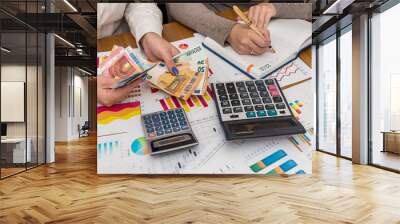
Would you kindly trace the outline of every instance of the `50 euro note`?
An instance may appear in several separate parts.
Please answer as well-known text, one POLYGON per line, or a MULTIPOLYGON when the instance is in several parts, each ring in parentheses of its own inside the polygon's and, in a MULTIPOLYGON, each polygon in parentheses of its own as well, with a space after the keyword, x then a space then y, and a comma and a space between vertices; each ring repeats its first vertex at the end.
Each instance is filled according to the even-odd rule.
POLYGON ((198 84, 200 80, 198 74, 192 70, 189 66, 183 64, 177 65, 179 71, 179 75, 174 75, 168 71, 162 63, 159 65, 147 72, 146 80, 151 84, 149 85, 162 90, 167 93, 182 99, 187 100, 192 94, 194 90, 198 84))
POLYGON ((206 89, 207 89, 208 81, 208 77, 209 65, 207 56, 206 52, 202 46, 203 45, 199 45, 186 52, 183 53, 186 54, 193 55, 193 57, 192 61, 194 69, 199 73, 200 81, 198 85, 195 89, 193 93, 193 95, 203 95, 206 89))
POLYGON ((206 75, 208 78, 208 63, 204 49, 199 45, 174 57, 173 59, 179 72, 177 76, 169 72, 164 63, 160 63, 156 66, 148 71, 147 74, 146 79, 151 85, 156 87, 164 91, 169 94, 185 100, 189 98, 194 92, 199 85, 203 80, 206 75))

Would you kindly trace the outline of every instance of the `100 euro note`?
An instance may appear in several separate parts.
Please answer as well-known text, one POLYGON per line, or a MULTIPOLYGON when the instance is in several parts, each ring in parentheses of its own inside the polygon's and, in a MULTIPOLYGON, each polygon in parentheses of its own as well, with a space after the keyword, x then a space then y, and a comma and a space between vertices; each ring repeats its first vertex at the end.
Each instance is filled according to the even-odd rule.
POLYGON ((207 60, 206 55, 203 48, 199 45, 174 57, 174 61, 176 65, 179 72, 179 75, 174 75, 169 72, 164 63, 161 63, 148 71, 146 79, 151 85, 156 87, 164 91, 169 94, 185 100, 191 96, 202 80, 204 76, 208 76, 208 64, 207 60))

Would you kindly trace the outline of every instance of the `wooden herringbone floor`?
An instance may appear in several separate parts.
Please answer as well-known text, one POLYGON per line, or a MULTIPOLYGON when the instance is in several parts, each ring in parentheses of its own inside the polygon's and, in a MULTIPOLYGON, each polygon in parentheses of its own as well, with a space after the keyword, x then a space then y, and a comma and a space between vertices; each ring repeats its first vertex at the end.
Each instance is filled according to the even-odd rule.
POLYGON ((353 165, 348 161, 320 153, 314 153, 313 170, 314 174, 310 176, 301 175, 287 178, 281 177, 253 176, 131 176, 126 175, 114 176, 97 176, 96 171, 96 139, 92 137, 80 141, 57 145, 57 163, 40 167, 7 179, 0 181, 0 223, 174 223, 326 223, 400 223, 400 175, 381 170, 373 167, 353 165))

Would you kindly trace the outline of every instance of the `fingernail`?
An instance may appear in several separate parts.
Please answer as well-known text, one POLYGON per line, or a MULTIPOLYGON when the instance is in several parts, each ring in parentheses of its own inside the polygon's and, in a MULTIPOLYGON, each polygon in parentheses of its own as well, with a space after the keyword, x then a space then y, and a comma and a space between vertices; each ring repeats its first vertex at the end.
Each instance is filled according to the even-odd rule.
POLYGON ((179 73, 178 69, 174 66, 175 67, 171 67, 173 68, 171 69, 174 75, 178 75, 179 73))

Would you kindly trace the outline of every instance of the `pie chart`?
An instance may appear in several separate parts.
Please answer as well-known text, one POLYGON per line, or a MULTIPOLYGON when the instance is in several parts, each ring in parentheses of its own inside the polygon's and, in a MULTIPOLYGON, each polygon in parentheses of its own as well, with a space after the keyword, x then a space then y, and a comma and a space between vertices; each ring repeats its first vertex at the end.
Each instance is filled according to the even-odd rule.
POLYGON ((148 148, 147 142, 145 138, 146 137, 139 137, 132 142, 131 146, 131 150, 134 154, 141 155, 146 155, 150 153, 149 146, 148 148))
POLYGON ((180 43, 178 47, 181 49, 186 49, 190 46, 188 44, 184 43, 181 44, 180 43))

